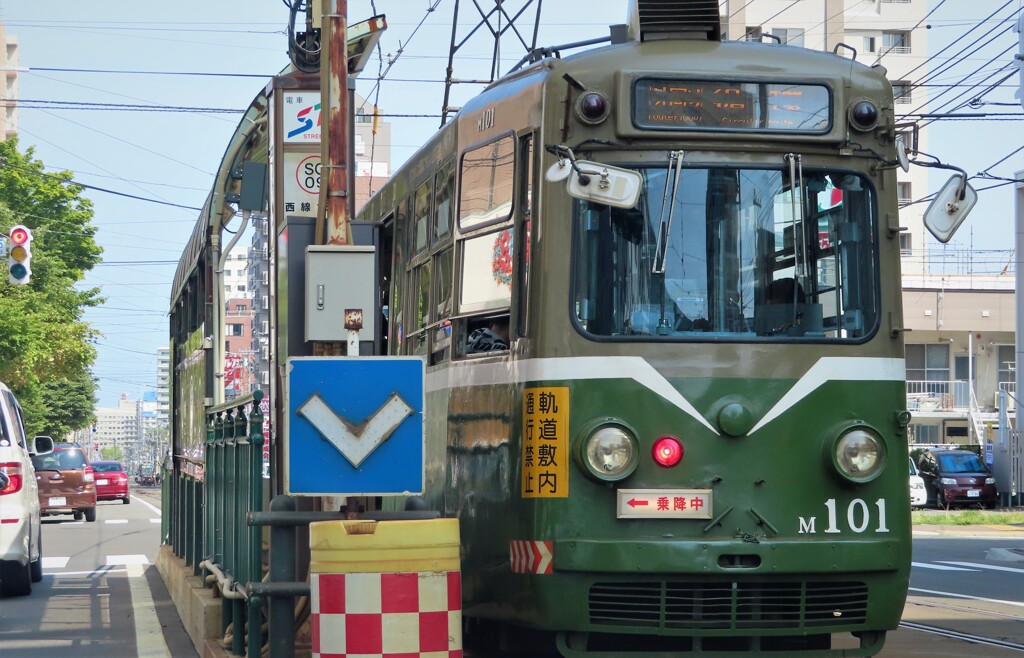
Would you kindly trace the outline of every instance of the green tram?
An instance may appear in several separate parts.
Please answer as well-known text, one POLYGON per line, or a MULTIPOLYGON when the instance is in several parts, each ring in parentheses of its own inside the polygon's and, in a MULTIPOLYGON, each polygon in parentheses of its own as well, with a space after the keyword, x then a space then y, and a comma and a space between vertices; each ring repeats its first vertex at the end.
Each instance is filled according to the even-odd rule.
POLYGON ((545 648, 565 656, 731 654, 874 655, 899 621, 907 593, 911 551, 897 198, 893 92, 883 70, 832 54, 766 43, 720 42, 717 23, 694 38, 692 24, 646 24, 642 7, 624 37, 566 58, 546 57, 499 80, 475 97, 379 190, 357 219, 380 224, 389 263, 387 353, 422 356, 427 364, 427 475, 422 504, 461 520, 466 646, 491 641, 538 656, 545 648))

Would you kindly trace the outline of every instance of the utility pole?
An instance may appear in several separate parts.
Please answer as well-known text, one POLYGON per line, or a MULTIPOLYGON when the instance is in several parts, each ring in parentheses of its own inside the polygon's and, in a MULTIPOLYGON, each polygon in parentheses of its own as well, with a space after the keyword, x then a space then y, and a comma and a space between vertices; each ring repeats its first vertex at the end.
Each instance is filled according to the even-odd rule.
POLYGON ((355 191, 348 189, 349 124, 347 28, 347 0, 322 0, 323 12, 321 24, 321 59, 320 66, 321 86, 324 102, 323 113, 326 117, 326 124, 321 132, 321 154, 322 168, 319 207, 324 216, 317 236, 319 244, 334 245, 349 245, 352 241, 348 210, 348 196, 355 191))

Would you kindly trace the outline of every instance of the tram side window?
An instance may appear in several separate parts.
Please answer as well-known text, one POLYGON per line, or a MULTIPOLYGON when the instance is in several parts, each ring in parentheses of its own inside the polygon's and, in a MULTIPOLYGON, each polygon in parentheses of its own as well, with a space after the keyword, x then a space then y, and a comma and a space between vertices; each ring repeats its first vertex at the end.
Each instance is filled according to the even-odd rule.
POLYGON ((418 253, 427 247, 428 229, 430 217, 431 187, 431 183, 429 180, 417 188, 414 196, 413 205, 414 247, 414 252, 418 253))
POLYGON ((434 195, 434 208, 435 222, 431 243, 439 242, 450 236, 454 211, 453 205, 454 201, 454 167, 449 164, 441 168, 435 176, 434 195))
POLYGON ((406 339, 406 354, 425 354, 427 350, 427 336, 426 329, 430 319, 429 304, 430 280, 430 270, 429 263, 423 263, 413 269, 410 281, 413 287, 411 291, 413 298, 412 316, 406 339))
POLYGON ((451 317, 453 298, 453 250, 449 248, 434 256, 434 281, 435 291, 434 302, 435 312, 432 333, 433 333, 430 364, 437 363, 447 358, 450 352, 450 346, 452 331, 451 317))
POLYGON ((461 163, 460 203, 459 208, 460 226, 463 230, 505 220, 511 216, 514 185, 515 161, 515 138, 511 134, 488 144, 468 151, 463 155, 461 163))

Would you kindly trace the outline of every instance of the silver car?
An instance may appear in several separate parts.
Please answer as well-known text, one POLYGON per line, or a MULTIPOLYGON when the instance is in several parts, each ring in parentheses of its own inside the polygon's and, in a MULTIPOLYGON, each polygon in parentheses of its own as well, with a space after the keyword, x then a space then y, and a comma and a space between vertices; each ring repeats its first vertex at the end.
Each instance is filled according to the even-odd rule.
POLYGON ((42 555, 40 510, 35 473, 31 455, 52 452, 54 442, 48 437, 37 437, 31 443, 26 439, 21 407, 7 386, 0 382, 0 471, 3 475, 0 479, 0 596, 26 595, 31 593, 32 582, 42 581, 42 555))

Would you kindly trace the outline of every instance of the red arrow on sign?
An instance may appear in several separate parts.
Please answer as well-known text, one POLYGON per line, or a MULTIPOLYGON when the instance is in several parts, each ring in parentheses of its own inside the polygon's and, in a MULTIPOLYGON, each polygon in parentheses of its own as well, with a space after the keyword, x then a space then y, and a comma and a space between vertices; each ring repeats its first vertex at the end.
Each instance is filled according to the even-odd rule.
POLYGON ((638 506, 638 505, 643 506, 647 506, 650 502, 646 500, 638 500, 634 498, 629 500, 627 504, 634 508, 638 506))

